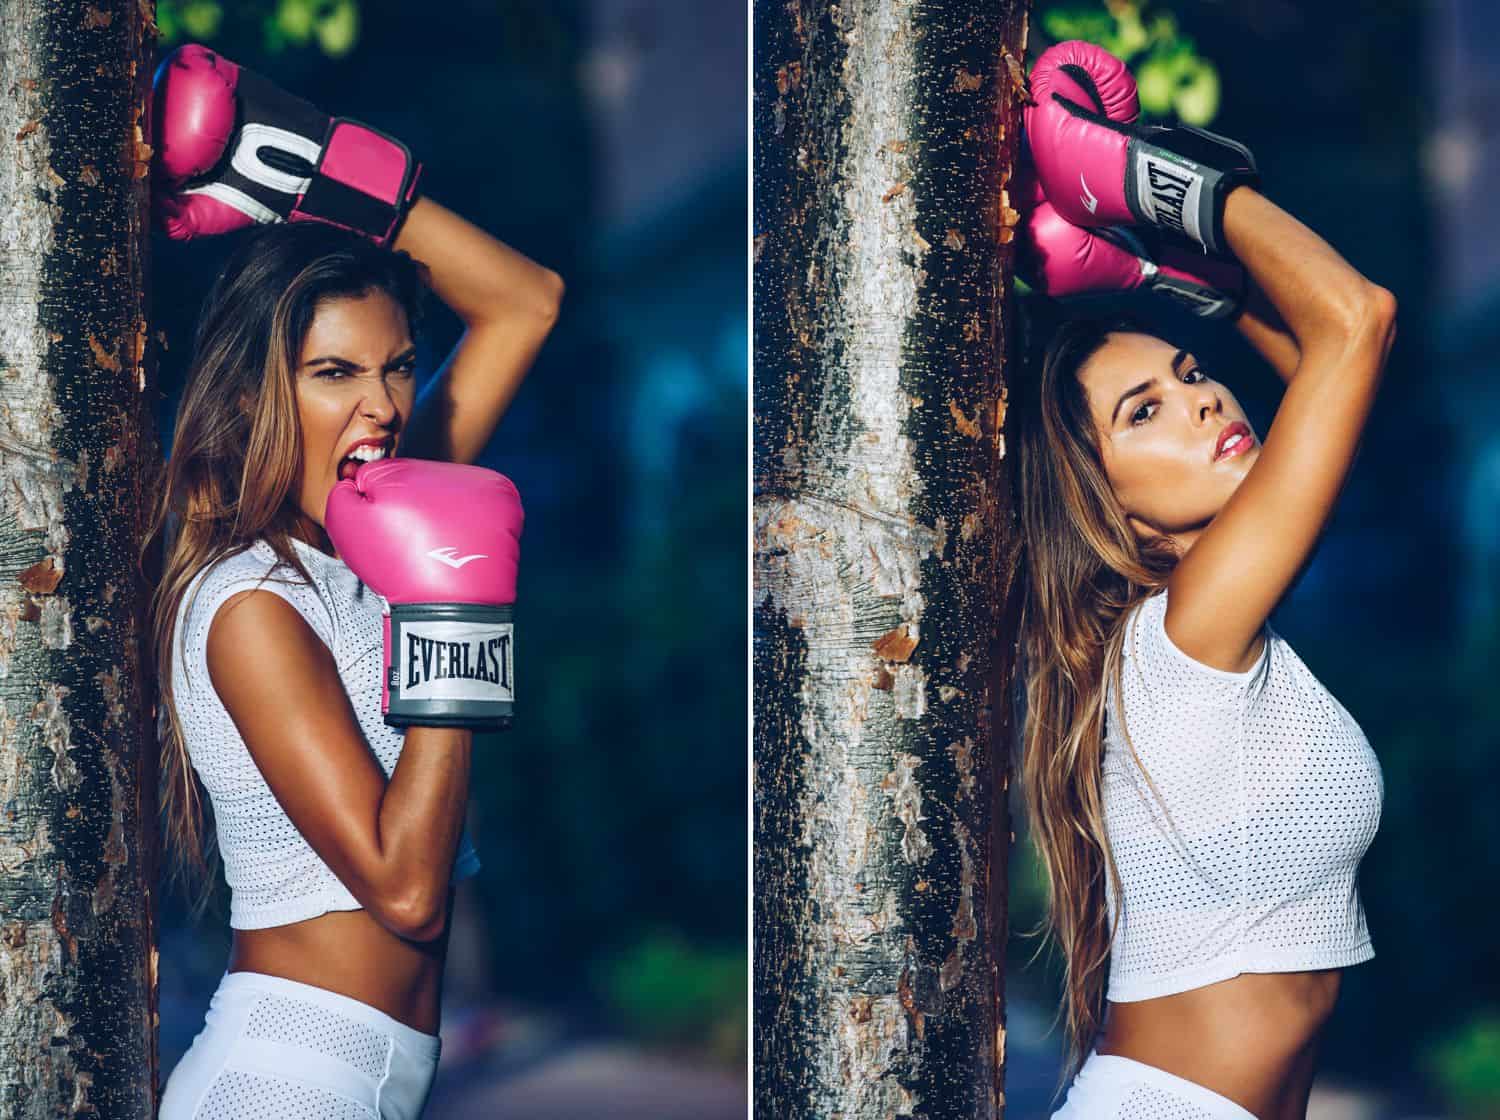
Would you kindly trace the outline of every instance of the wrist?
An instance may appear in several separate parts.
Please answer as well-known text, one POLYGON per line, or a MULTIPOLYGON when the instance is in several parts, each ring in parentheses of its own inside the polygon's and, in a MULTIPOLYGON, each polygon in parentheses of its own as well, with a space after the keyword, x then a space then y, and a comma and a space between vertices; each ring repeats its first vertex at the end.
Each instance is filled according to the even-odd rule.
POLYGON ((472 748, 473 730, 467 727, 436 726, 424 724, 411 724, 405 730, 405 743, 429 745, 434 749, 455 750, 463 750, 472 748))
POLYGON ((1136 220, 1195 242, 1208 253, 1223 256, 1231 253, 1224 235, 1225 211, 1229 195, 1241 186, 1258 184, 1259 178, 1254 156, 1243 144, 1207 131, 1187 126, 1141 130, 1128 147, 1126 169, 1126 198, 1136 220))

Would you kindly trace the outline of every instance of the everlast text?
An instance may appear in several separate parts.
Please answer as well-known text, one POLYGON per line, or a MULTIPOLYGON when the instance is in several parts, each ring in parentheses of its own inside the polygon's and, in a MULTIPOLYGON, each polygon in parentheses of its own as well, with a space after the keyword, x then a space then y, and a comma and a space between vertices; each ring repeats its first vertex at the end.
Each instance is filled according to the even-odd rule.
POLYGON ((408 633, 407 638, 407 678, 404 687, 409 690, 434 680, 453 679, 481 680, 509 688, 509 635, 471 642, 449 642, 435 640, 408 633))
POLYGON ((1184 234, 1183 209, 1188 190, 1195 178, 1189 173, 1176 171, 1168 166, 1154 161, 1148 161, 1148 184, 1155 211, 1155 218, 1158 224, 1167 227, 1184 234))

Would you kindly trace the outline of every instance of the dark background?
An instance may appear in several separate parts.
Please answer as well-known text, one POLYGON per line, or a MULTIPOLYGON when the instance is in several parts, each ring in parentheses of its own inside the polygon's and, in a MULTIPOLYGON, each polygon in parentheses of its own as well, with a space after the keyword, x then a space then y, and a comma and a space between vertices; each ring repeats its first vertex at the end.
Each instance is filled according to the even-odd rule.
MULTIPOLYGON (((1400 1, 1375 5, 1267 1, 1243 4, 1177 1, 1143 6, 1145 14, 1173 14, 1181 36, 1220 71, 1223 102, 1210 128, 1248 144, 1258 158, 1266 195, 1317 231, 1368 277, 1397 294, 1398 339, 1349 481, 1316 556, 1270 621, 1361 724, 1380 760, 1387 789, 1379 832, 1361 866, 1359 886, 1377 957, 1345 971, 1340 1002, 1322 1043, 1319 1086, 1351 1086, 1364 1093, 1361 1116, 1500 1115, 1500 952, 1494 930, 1500 867, 1500 693, 1495 686, 1500 495, 1500 445, 1494 425, 1500 324, 1500 225, 1494 204, 1500 157, 1495 133, 1500 89, 1500 7, 1478 0, 1400 1)), ((1281 382, 1232 331, 1169 317, 1157 322, 1186 340, 1244 404, 1263 436, 1282 392, 1281 382)), ((1057 962, 1025 967, 1037 944, 1012 933, 1009 981, 1024 1035, 1041 1040, 1058 1003, 1057 962)), ((1031 927, 1041 915, 1041 879, 1023 837, 1015 848, 1012 930, 1031 927)), ((1033 24, 1032 61, 1049 42, 1042 34, 1050 9, 1075 14, 1091 4, 1039 4, 1033 24)), ((1058 1067, 1053 1063, 1025 1083, 1051 1088, 1058 1067)), ((1051 1056, 1061 1029, 1041 1042, 1051 1056)))
MULTIPOLYGON (((544 1034, 621 1036, 744 1076, 747 1005, 746 582, 746 13, 739 7, 666 0, 513 0, 399 5, 392 0, 359 0, 356 37, 344 54, 296 31, 310 19, 344 20, 337 4, 159 2, 160 58, 181 42, 201 41, 328 111, 362 120, 402 138, 424 163, 424 192, 563 276, 569 287, 559 322, 481 462, 513 478, 528 508, 518 601, 519 712, 514 732, 476 740, 470 827, 484 870, 459 892, 444 1033, 466 1005, 499 1005, 502 1041, 544 1034)), ((216 911, 190 928, 179 896, 163 896, 161 977, 163 1077, 191 1041, 228 958, 227 890, 220 881, 216 911)), ((172 242, 158 232, 152 240, 154 329, 166 330, 169 348, 161 363, 161 431, 169 439, 200 300, 227 253, 228 238, 172 242)), ((433 297, 418 376, 429 375, 459 337, 461 322, 433 297)), ((445 1036, 445 1064, 461 1043, 445 1036)))

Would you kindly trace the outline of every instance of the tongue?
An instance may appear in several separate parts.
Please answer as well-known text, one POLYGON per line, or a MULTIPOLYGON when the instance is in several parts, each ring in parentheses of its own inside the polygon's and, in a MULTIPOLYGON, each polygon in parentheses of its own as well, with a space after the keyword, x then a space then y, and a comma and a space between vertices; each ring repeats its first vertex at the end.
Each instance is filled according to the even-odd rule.
POLYGON ((341 480, 352 480, 357 472, 360 462, 351 458, 346 458, 340 462, 338 475, 341 480))

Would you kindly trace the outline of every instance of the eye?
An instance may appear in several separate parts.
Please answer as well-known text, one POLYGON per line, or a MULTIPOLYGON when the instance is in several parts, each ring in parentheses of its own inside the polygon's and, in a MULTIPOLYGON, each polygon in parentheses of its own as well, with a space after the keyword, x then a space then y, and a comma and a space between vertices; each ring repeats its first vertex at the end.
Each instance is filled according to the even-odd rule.
POLYGON ((1158 404, 1155 400, 1148 400, 1139 405, 1131 414, 1130 421, 1132 425, 1137 426, 1150 420, 1155 414, 1158 404))
POLYGON ((416 358, 414 356, 395 368, 392 372, 401 377, 406 378, 414 376, 416 365, 416 358))
POLYGON ((336 366, 326 366, 314 372, 313 377, 322 378, 333 380, 341 379, 348 376, 348 371, 336 366))
POLYGON ((1208 379, 1207 374, 1199 367, 1194 367, 1184 372, 1182 376, 1183 381, 1190 384, 1208 379), (1188 380, 1191 376, 1194 380, 1188 380))

